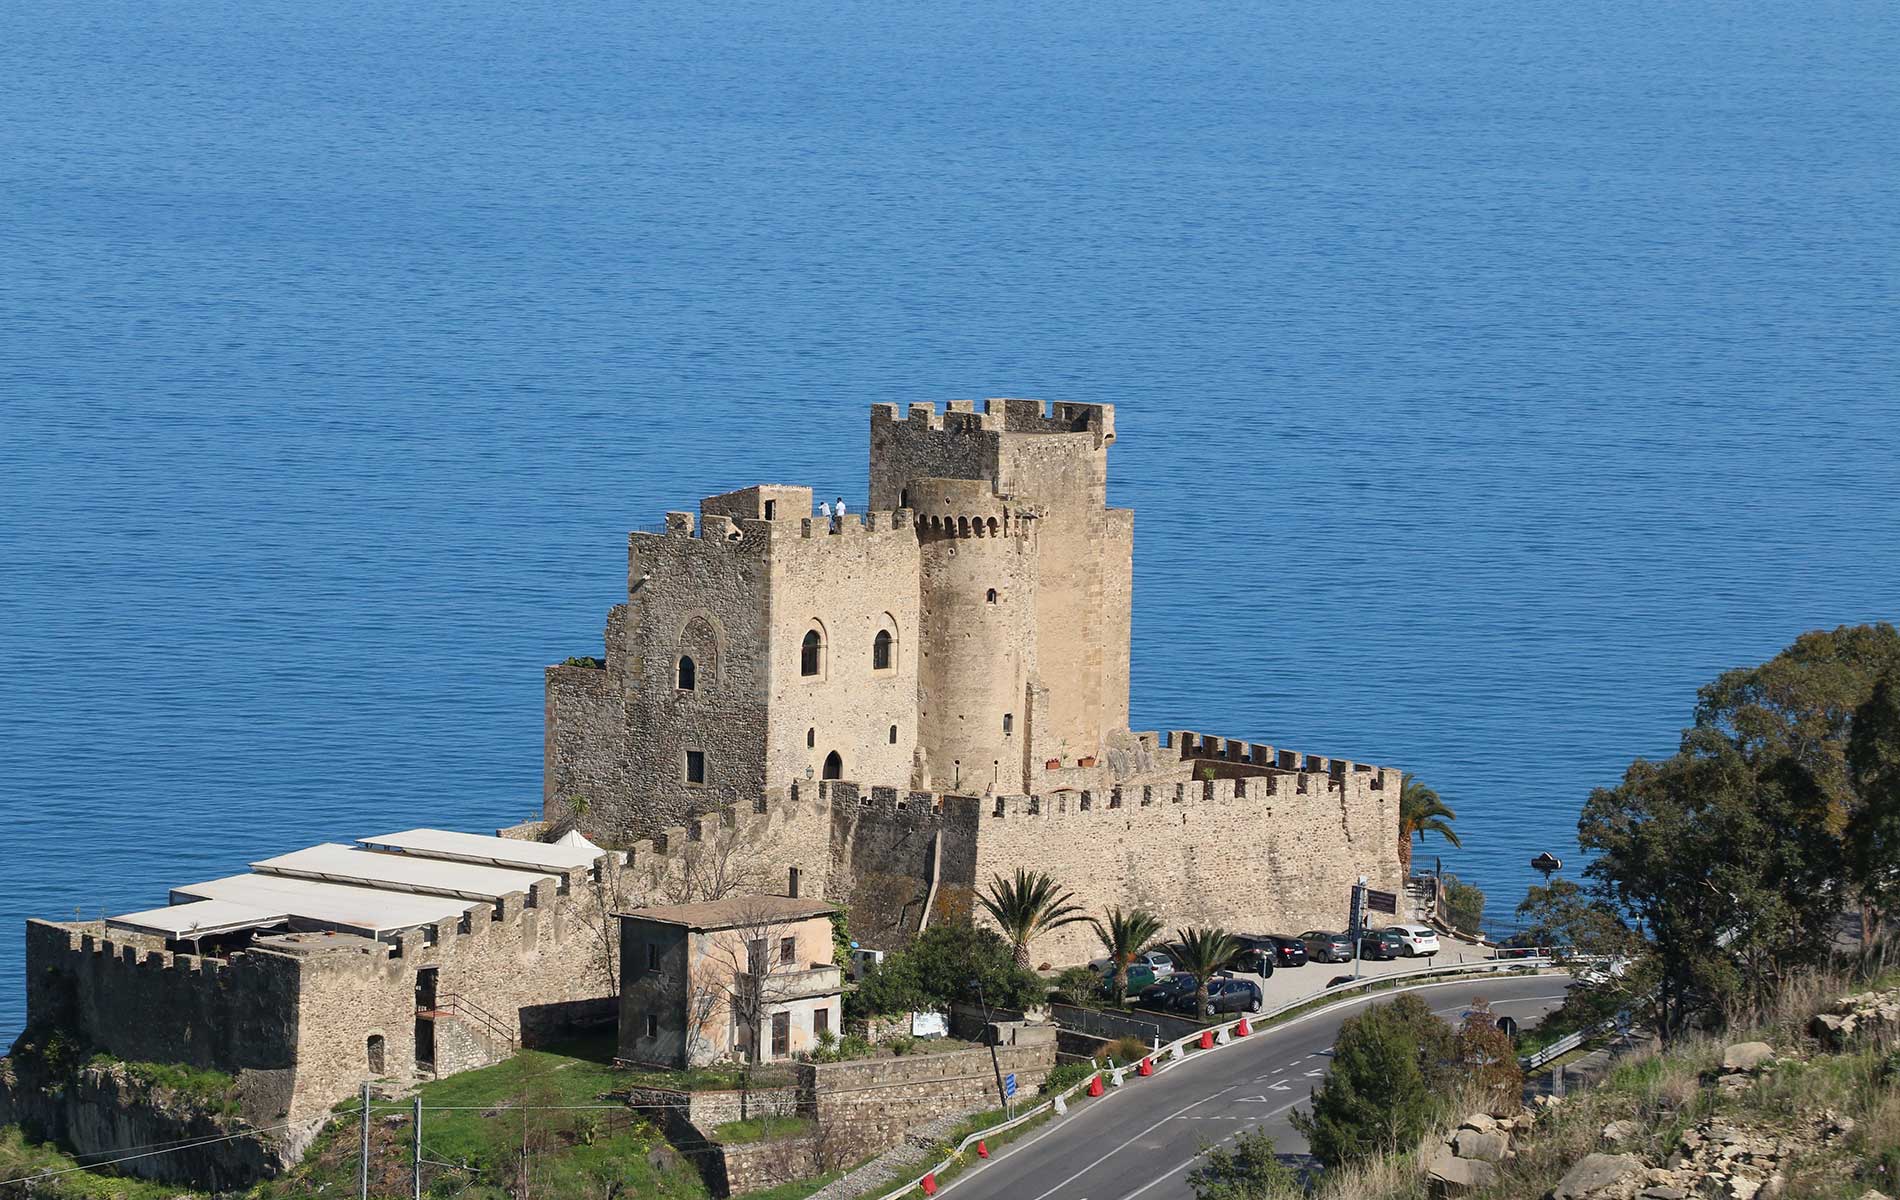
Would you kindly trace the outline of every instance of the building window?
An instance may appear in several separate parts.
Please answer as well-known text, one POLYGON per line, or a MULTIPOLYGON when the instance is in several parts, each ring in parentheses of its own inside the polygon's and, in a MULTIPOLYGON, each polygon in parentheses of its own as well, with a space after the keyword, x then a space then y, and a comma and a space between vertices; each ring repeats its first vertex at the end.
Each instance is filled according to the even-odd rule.
POLYGON ((368 1069, 371 1075, 380 1076, 385 1073, 386 1066, 385 1037, 381 1034, 372 1034, 367 1037, 366 1050, 368 1069))
POLYGON ((893 650, 894 640, 889 631, 881 630, 875 635, 873 650, 873 670, 883 671, 891 669, 893 662, 893 650))
POLYGON ((815 748, 815 727, 808 728, 807 737, 807 748, 815 748))
POLYGON ((772 1015, 771 1054, 774 1059, 783 1059, 789 1055, 790 1027, 790 1012, 781 1011, 772 1015))
POLYGON ((658 944, 649 942, 646 947, 647 969, 652 970, 658 970, 660 963, 660 948, 658 944))
POLYGON ((843 771, 842 758, 838 752, 833 751, 825 758, 822 775, 823 780, 841 780, 843 771))
POLYGON ((900 507, 909 509, 910 505, 909 497, 907 489, 900 489, 900 507))
POLYGON ((896 744, 898 740, 898 726, 891 725, 888 731, 888 740, 890 744, 896 744))
POLYGON ((986 594, 986 601, 991 604, 997 603, 998 599, 998 591, 991 587, 986 594))
POLYGON ((779 952, 779 961, 781 965, 795 965, 797 957, 796 950, 796 940, 794 936, 785 936, 780 939, 779 952))
POLYGON ((690 785, 703 785, 705 781, 705 756, 703 751, 689 750, 685 754, 685 782, 690 785))
POLYGON ((657 1014, 649 1013, 644 1016, 645 1036, 649 1039, 657 1038, 659 1031, 659 1023, 657 1014))
POLYGON ((813 1010, 813 1029, 814 1037, 822 1040, 830 1031, 830 1009, 821 1007, 813 1010))
POLYGON ((776 500, 766 500, 764 503, 764 519, 768 521, 774 520, 776 516, 776 500))
POLYGON ((677 675, 677 687, 683 691, 694 691, 696 687, 697 668, 693 659, 689 656, 682 656, 679 661, 677 675))
POLYGON ((788 868, 788 888, 787 895, 792 898, 798 898, 800 894, 800 868, 793 866, 788 868))
POLYGON ((1003 732, 1007 735, 1013 733, 1013 714, 1005 713, 1002 719, 1002 726, 1003 732))
POLYGON ((801 646, 801 676, 814 677, 821 674, 823 661, 823 638, 817 630, 810 630, 804 636, 801 646))

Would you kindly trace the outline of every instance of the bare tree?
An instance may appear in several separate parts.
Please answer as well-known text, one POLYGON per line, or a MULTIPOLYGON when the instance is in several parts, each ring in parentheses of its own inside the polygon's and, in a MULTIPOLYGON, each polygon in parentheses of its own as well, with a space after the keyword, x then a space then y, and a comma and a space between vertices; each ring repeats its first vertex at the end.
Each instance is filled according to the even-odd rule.
POLYGON ((695 903, 722 899, 745 892, 764 891, 774 881, 768 878, 777 839, 766 827, 755 827, 742 831, 736 824, 728 825, 722 816, 711 816, 704 821, 712 826, 710 834, 686 843, 672 858, 666 878, 658 887, 661 901, 670 904, 695 903))
POLYGON ((585 929, 593 951, 591 966, 606 994, 618 1000, 620 993, 619 950, 620 931, 616 913, 631 907, 626 890, 627 874, 622 856, 617 852, 604 852, 604 862, 598 859, 584 886, 573 888, 560 902, 563 913, 585 929))
MULTIPOLYGON (((708 958, 717 964, 727 982, 723 1006, 745 1035, 744 1060, 749 1065, 764 1061, 769 1050, 768 1027, 785 1003, 799 994, 795 976, 812 966, 798 956, 793 923, 774 912, 764 897, 742 897, 733 924, 709 938, 708 958)), ((749 1071, 742 1073, 741 1101, 742 1117, 746 1115, 752 1078, 749 1071)))

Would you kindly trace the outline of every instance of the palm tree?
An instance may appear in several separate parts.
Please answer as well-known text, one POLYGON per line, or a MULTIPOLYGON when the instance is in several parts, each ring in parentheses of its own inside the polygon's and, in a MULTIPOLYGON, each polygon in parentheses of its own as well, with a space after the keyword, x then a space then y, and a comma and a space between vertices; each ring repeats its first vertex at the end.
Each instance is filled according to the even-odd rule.
POLYGON ((1054 879, 1044 872, 1032 872, 1017 868, 1012 881, 994 875, 988 890, 976 898, 1013 944, 1017 966, 1028 967, 1028 944, 1034 937, 1062 926, 1089 920, 1070 892, 1061 889, 1054 879))
POLYGON ((1151 947, 1162 931, 1161 919, 1144 909, 1125 910, 1119 907, 1108 909, 1106 920, 1096 919, 1092 921, 1112 963, 1114 997, 1119 1002, 1124 998, 1128 985, 1129 968, 1135 957, 1151 947))
POLYGON ((1460 839, 1447 822, 1456 819, 1456 813, 1445 805, 1435 791, 1410 773, 1402 773, 1399 822, 1400 855, 1402 872, 1409 876, 1412 856, 1413 837, 1421 839, 1425 833, 1439 833, 1454 847, 1461 847, 1460 839))
POLYGON ((1196 980, 1196 1007, 1198 1018, 1204 1021, 1209 1017, 1209 979, 1238 953, 1239 945, 1225 930, 1210 927, 1176 929, 1176 941, 1168 946, 1179 970, 1186 972, 1196 980))

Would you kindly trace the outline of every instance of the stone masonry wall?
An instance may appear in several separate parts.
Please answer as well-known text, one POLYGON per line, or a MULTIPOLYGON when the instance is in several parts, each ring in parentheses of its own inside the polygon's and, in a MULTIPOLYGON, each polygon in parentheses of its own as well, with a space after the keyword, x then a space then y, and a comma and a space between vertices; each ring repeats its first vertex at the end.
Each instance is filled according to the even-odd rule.
MULTIPOLYGON (((821 1128, 832 1129, 854 1141, 853 1155, 876 1152, 900 1142, 909 1131, 932 1120, 999 1107, 995 1071, 988 1048, 979 1047, 943 1053, 912 1053, 905 1056, 809 1066, 814 1112, 821 1128)), ((1036 1044, 999 1047, 997 1052, 1002 1074, 1017 1074, 1018 1096, 1032 1096, 1055 1064, 1056 1040, 1052 1028, 1047 1039, 1036 1044)))

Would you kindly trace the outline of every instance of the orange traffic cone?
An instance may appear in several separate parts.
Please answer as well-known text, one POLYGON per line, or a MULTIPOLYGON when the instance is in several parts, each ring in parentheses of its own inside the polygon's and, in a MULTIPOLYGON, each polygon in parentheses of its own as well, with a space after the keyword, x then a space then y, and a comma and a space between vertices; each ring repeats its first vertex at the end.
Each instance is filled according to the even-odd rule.
POLYGON ((1138 1075, 1144 1077, 1152 1076, 1153 1072, 1152 1057, 1144 1057, 1141 1061, 1138 1070, 1138 1075))
POLYGON ((1213 1048, 1214 1044, 1214 1032, 1210 1029, 1205 1029, 1202 1033, 1199 1044, 1199 1048, 1204 1050, 1213 1048))
POLYGON ((1252 1031, 1247 1018, 1243 1016, 1234 1031, 1236 1036, 1244 1037, 1250 1035, 1252 1031))
POLYGON ((986 1159, 989 1157, 989 1152, 985 1141, 980 1138, 976 1148, 979 1158, 986 1159))
POLYGON ((1098 1073, 1092 1077, 1087 1090, 1087 1094, 1091 1097, 1101 1097, 1104 1093, 1104 1087, 1101 1075, 1098 1073))
POLYGON ((938 1187, 934 1172, 926 1174, 921 1182, 921 1187, 926 1196, 934 1195, 938 1187))

